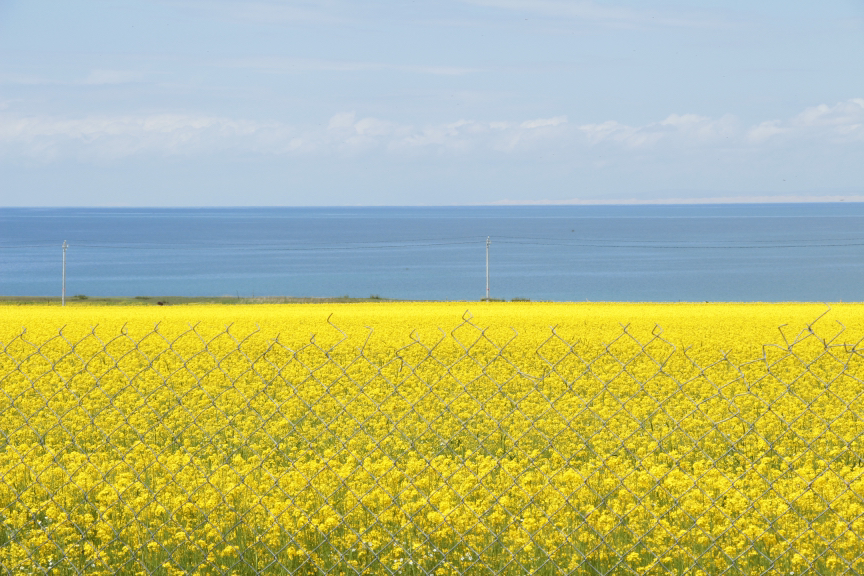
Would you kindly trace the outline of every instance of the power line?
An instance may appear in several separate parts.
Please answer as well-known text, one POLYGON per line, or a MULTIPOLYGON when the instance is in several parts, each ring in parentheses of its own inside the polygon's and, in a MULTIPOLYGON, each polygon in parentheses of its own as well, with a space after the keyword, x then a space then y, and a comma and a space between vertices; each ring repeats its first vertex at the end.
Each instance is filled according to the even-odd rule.
MULTIPOLYGON (((283 239, 278 242, 173 242, 132 241, 101 241, 87 240, 75 246, 86 246, 90 247, 107 246, 156 247, 244 247, 281 246, 283 241, 291 241, 293 245, 320 246, 345 245, 364 245, 414 243, 444 243, 465 242, 469 243, 481 241, 485 237, 479 236, 457 236, 444 238, 418 238, 407 240, 392 239, 376 240, 361 240, 314 242, 292 239, 283 239)), ((12 242, 0 240, 0 247, 14 247, 31 246, 35 247, 56 246, 56 242, 44 242, 25 244, 16 244, 12 242)))
POLYGON ((458 245, 476 245, 477 241, 460 241, 458 242, 444 242, 414 243, 347 245, 343 244, 290 247, 268 244, 235 246, 218 244, 210 245, 198 245, 186 247, 180 247, 167 245, 163 247, 155 248, 147 246, 125 245, 88 244, 74 244, 78 248, 133 250, 149 249, 154 250, 203 250, 226 249, 248 250, 282 252, 311 251, 367 250, 399 248, 409 248, 458 245))
MULTIPOLYGON (((763 244, 782 242, 791 242, 787 240, 748 240, 744 241, 738 240, 659 240, 649 239, 629 240, 621 238, 598 238, 572 237, 564 238, 525 236, 495 236, 498 238, 509 240, 530 241, 551 242, 605 243, 612 242, 620 244, 636 243, 643 244, 673 243, 680 244, 687 244, 711 242, 716 243, 732 243, 763 244)), ((837 243, 860 242, 864 243, 864 237, 830 238, 813 239, 812 242, 830 242, 837 243)))

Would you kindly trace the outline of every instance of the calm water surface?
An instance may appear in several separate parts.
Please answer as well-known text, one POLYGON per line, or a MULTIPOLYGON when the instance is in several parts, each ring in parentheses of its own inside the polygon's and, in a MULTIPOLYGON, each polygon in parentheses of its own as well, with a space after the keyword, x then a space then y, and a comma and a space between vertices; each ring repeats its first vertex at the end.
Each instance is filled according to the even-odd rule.
POLYGON ((304 296, 379 295, 386 298, 472 300, 485 296, 485 241, 490 236, 491 297, 504 299, 622 301, 864 301, 864 204, 784 204, 780 205, 373 208, 88 209, 0 209, 0 295, 54 296, 61 292, 61 243, 67 240, 67 294, 98 296, 175 295, 304 296))

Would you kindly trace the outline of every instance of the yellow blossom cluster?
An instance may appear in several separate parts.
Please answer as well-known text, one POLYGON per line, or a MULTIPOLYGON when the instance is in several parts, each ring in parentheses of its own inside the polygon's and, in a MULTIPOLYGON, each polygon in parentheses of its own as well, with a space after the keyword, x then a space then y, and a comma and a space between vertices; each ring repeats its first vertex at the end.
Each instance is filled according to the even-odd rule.
POLYGON ((696 304, 378 303, 343 305, 120 307, 0 307, 0 565, 4 573, 97 574, 666 574, 857 573, 864 569, 864 361, 859 341, 864 337, 864 306, 796 304, 696 304))

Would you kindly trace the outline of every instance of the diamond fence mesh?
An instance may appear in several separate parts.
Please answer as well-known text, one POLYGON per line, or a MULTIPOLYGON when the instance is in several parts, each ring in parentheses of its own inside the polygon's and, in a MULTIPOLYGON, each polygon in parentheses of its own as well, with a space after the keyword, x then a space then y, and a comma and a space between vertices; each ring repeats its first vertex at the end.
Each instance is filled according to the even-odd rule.
POLYGON ((564 339, 552 328, 541 345, 523 348, 515 330, 509 339, 493 338, 466 316, 458 327, 429 342, 414 335, 407 346, 375 354, 353 339, 294 347, 256 333, 236 336, 229 327, 213 336, 193 326, 179 336, 166 337, 158 327, 144 337, 87 335, 70 341, 61 331, 46 341, 29 341, 26 331, 3 345, 0 374, 0 565, 6 573, 110 574, 669 574, 858 573, 864 566, 864 452, 864 365, 860 348, 807 330, 745 363, 725 357, 707 364, 666 340, 658 327, 648 338, 636 338, 625 325, 614 340, 603 343, 564 339))

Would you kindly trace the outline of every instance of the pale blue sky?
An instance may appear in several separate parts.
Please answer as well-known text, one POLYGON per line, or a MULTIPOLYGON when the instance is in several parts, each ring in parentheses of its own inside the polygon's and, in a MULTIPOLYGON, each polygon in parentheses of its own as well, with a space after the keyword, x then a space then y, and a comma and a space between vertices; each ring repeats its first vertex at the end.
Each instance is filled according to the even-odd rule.
POLYGON ((760 1, 585 2, 564 0, 277 1, 273 0, 0 0, 0 206, 117 205, 379 205, 847 198, 864 200, 864 1, 760 1))

